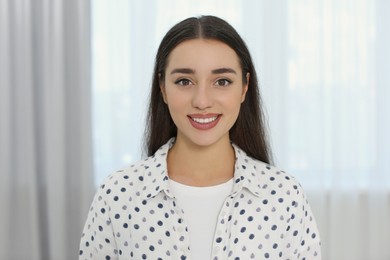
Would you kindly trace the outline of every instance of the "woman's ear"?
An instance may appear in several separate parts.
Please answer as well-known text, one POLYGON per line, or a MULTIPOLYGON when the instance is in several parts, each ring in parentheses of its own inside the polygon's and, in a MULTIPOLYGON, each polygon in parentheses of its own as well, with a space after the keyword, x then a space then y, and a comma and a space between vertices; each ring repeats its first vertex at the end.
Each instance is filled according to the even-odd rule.
POLYGON ((246 94, 248 89, 250 77, 250 73, 248 72, 246 75, 246 82, 243 86, 242 93, 241 103, 245 101, 246 94))
POLYGON ((166 103, 167 105, 167 101, 165 87, 164 82, 161 78, 161 73, 158 74, 159 78, 159 82, 160 90, 165 104, 166 103))

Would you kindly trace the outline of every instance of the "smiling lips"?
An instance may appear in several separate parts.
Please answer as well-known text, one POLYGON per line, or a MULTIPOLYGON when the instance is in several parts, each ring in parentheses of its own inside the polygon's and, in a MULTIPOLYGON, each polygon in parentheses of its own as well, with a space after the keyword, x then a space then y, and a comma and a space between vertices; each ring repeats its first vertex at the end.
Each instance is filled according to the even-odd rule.
POLYGON ((221 114, 191 114, 193 115, 188 115, 189 120, 192 126, 197 129, 200 130, 208 130, 214 127, 218 124, 220 117, 221 119, 221 114))

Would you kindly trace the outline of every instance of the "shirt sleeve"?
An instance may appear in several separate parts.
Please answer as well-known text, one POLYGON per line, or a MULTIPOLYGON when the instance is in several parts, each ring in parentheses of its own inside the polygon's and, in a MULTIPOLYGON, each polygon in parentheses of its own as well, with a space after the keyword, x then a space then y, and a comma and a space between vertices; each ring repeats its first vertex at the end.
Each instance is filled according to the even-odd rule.
POLYGON ((105 185, 102 185, 96 193, 89 211, 88 216, 83 231, 80 243, 79 260, 94 259, 118 259, 118 251, 116 245, 115 237, 110 215, 110 208, 107 202, 106 197, 109 189, 105 189, 105 185))
POLYGON ((297 184, 293 186, 296 193, 291 202, 289 209, 289 222, 287 234, 289 242, 291 240, 290 255, 291 259, 308 260, 321 260, 321 245, 319 231, 313 214, 305 193, 300 185, 297 184))

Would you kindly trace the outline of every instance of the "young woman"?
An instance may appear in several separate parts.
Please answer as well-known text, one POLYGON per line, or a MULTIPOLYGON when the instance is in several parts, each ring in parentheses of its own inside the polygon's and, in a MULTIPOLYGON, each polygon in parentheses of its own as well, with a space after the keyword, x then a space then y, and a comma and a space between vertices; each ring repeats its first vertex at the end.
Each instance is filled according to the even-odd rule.
POLYGON ((175 25, 163 38, 156 57, 149 111, 146 143, 149 158, 136 163, 128 168, 111 174, 97 192, 91 207, 81 240, 79 259, 303 259, 321 259, 319 234, 312 212, 301 187, 292 176, 270 165, 270 154, 261 107, 256 74, 249 51, 241 38, 233 28, 223 20, 212 16, 203 16, 198 18, 189 18, 175 25))

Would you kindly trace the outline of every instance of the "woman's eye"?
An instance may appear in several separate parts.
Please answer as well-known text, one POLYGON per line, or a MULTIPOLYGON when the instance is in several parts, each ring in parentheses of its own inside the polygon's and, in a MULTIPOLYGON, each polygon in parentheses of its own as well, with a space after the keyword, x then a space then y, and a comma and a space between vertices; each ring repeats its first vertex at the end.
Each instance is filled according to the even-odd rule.
POLYGON ((228 86, 231 82, 230 80, 224 79, 220 79, 216 81, 216 85, 219 86, 228 86))
POLYGON ((175 80, 175 84, 182 86, 186 86, 191 85, 191 81, 187 79, 180 79, 176 81, 175 80))

